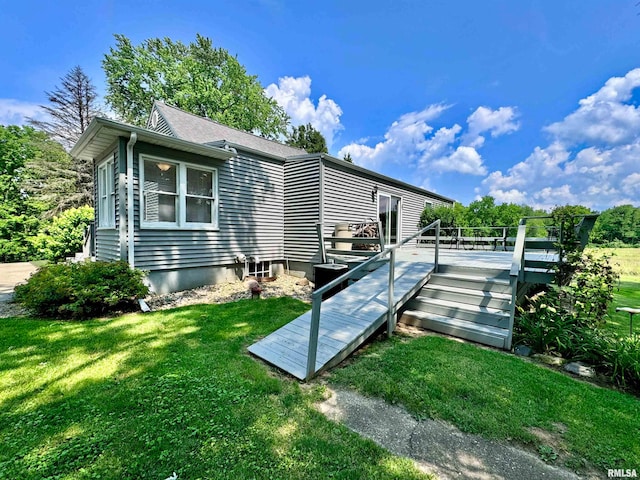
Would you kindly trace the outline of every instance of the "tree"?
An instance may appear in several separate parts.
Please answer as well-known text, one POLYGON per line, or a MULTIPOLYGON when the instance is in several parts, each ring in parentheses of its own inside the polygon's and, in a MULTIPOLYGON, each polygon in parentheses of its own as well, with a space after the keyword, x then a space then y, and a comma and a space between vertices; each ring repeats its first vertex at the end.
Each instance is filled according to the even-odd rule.
POLYGON ((99 114, 96 90, 90 79, 83 71, 80 66, 76 66, 61 79, 61 86, 56 86, 52 92, 45 92, 51 105, 41 107, 52 119, 48 121, 38 120, 29 117, 29 124, 40 130, 49 134, 51 138, 58 141, 68 150, 75 144, 80 136, 87 128, 94 117, 99 114))
POLYGON ((592 236, 594 243, 621 242, 628 244, 637 244, 640 240, 640 209, 631 205, 620 205, 607 210, 601 213, 596 222, 593 229, 592 236))
POLYGON ((322 134, 311 125, 311 122, 306 125, 294 126, 292 132, 286 141, 287 145, 303 149, 309 153, 328 153, 326 141, 322 134))
POLYGON ((188 45, 166 38, 162 39, 156 38, 148 39, 135 47, 125 35, 115 35, 117 45, 103 58, 103 67, 106 74, 107 86, 106 100, 116 113, 126 121, 141 126, 145 124, 154 99, 163 101, 190 112, 248 132, 255 132, 269 138, 276 138, 285 134, 289 119, 283 109, 272 99, 266 95, 256 76, 249 75, 237 59, 222 48, 214 48, 211 39, 196 35, 196 40, 188 45))
POLYGON ((29 258, 33 250, 27 238, 36 234, 39 227, 38 211, 25 193, 23 187, 24 172, 27 161, 35 156, 35 149, 32 140, 36 134, 45 135, 29 127, 10 126, 6 127, 0 125, 0 197, 2 201, 0 205, 0 261, 7 262, 25 260, 29 258))
MULTIPOLYGON (((51 105, 40 107, 51 116, 51 121, 41 121, 30 118, 29 123, 36 128, 48 134, 51 139, 59 141, 68 150, 75 144, 80 136, 88 127, 92 119, 101 113, 98 106, 98 98, 95 87, 80 66, 76 66, 61 79, 61 87, 56 86, 52 92, 45 92, 51 105)), ((54 152, 54 159, 43 157, 36 159, 36 163, 30 165, 36 170, 41 170, 41 193, 47 191, 61 200, 49 214, 56 214, 67 208, 91 205, 93 201, 93 165, 89 162, 73 159, 68 162, 60 162, 58 152, 54 152), (61 181, 65 188, 61 189, 62 184, 53 185, 61 181), (56 190, 65 195, 55 195, 56 190), (68 189, 70 184, 75 185, 68 189)), ((30 185, 37 188, 38 182, 30 185)))

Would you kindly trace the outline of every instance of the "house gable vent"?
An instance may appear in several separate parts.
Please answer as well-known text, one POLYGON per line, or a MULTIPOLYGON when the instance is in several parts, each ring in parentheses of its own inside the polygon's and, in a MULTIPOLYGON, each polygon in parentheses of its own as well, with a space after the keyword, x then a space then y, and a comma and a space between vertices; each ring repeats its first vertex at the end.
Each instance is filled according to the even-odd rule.
POLYGON ((171 128, 168 123, 160 113, 154 108, 150 116, 148 124, 148 128, 157 132, 163 134, 171 136, 175 136, 171 128))

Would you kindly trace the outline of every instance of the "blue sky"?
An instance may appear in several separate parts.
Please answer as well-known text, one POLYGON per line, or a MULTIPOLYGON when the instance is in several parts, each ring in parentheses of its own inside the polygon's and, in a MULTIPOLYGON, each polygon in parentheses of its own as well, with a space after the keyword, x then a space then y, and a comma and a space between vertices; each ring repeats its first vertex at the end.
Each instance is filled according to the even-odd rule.
POLYGON ((4 46, 0 63, 0 124, 22 124, 25 116, 36 116, 45 96, 73 66, 80 65, 104 94, 103 56, 114 43, 113 33, 125 34, 136 44, 150 37, 168 37, 188 43, 198 32, 235 55, 290 115, 294 124, 311 122, 328 137, 331 154, 341 157, 348 151, 356 163, 468 204, 481 195, 492 194, 497 200, 550 208, 557 204, 580 203, 600 210, 622 203, 640 204, 640 8, 635 0, 525 1, 418 1, 287 1, 283 0, 187 1, 25 1, 4 3, 0 20, 0 40, 4 46))

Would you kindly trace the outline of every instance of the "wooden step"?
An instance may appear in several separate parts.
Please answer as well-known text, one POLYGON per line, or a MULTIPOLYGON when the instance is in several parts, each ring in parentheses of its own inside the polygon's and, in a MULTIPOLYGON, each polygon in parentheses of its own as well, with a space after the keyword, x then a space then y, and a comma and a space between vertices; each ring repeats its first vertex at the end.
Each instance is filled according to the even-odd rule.
POLYGON ((508 329, 489 326, 463 320, 459 318, 454 318, 427 312, 412 310, 406 310, 401 317, 399 321, 404 324, 411 325, 450 335, 486 345, 504 349, 506 340, 508 336, 508 329))
POLYGON ((508 311, 482 306, 465 304, 451 301, 430 298, 419 295, 406 303, 406 310, 416 310, 443 316, 455 318, 480 324, 504 328, 508 328, 510 315, 508 311))
POLYGON ((489 292, 504 293, 511 293, 510 280, 498 279, 482 275, 469 275, 453 273, 433 273, 428 284, 439 285, 444 285, 482 290, 489 292))
POLYGON ((438 273, 453 274, 472 276, 482 276, 502 280, 509 280, 510 274, 509 269, 495 268, 497 269, 457 265, 450 265, 441 263, 438 267, 438 273))
POLYGON ((443 285, 438 285, 430 282, 425 285, 421 291, 420 296, 435 299, 445 300, 465 304, 489 307, 501 310, 508 310, 511 302, 511 293, 499 293, 457 286, 443 285))

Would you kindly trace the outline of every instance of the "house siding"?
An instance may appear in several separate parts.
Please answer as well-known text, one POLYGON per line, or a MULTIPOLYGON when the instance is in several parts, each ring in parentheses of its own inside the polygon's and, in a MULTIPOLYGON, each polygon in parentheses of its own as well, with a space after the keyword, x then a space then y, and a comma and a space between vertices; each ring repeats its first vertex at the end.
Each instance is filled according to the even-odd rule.
POLYGON ((325 235, 332 234, 332 226, 339 222, 378 221, 378 204, 377 193, 372 197, 372 193, 377 186, 378 193, 386 193, 401 198, 401 238, 405 238, 417 232, 417 226, 426 201, 432 202, 433 207, 450 204, 441 199, 430 195, 399 186, 393 183, 361 173, 355 174, 346 167, 329 162, 324 162, 323 193, 323 216, 325 224, 325 235))
POLYGON ((284 249, 286 258, 291 261, 314 262, 320 262, 319 246, 316 229, 316 225, 320 220, 320 159, 311 159, 307 160, 289 161, 285 164, 284 223, 284 249))
MULTIPOLYGON (((113 157, 114 167, 115 207, 115 224, 114 228, 98 228, 100 211, 97 207, 98 203, 97 198, 97 188, 94 188, 95 221, 96 227, 95 233, 96 251, 96 260, 105 261, 111 261, 120 260, 121 247, 119 230, 120 220, 119 204, 121 197, 120 189, 118 188, 120 175, 119 168, 119 159, 118 150, 116 149, 96 159, 94 164, 97 166, 109 157, 113 157)), ((94 168, 94 185, 97 185, 97 168, 94 168)))
POLYGON ((135 266, 150 271, 177 269, 188 267, 209 267, 234 264, 236 255, 242 253, 248 256, 258 256, 262 260, 275 261, 284 259, 284 233, 282 223, 284 215, 284 163, 240 154, 227 161, 221 161, 151 145, 141 143, 136 145, 134 153, 135 251, 135 266), (218 173, 218 231, 202 230, 140 228, 140 208, 139 161, 140 153, 216 168, 218 173))

